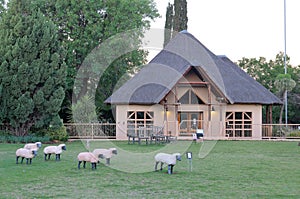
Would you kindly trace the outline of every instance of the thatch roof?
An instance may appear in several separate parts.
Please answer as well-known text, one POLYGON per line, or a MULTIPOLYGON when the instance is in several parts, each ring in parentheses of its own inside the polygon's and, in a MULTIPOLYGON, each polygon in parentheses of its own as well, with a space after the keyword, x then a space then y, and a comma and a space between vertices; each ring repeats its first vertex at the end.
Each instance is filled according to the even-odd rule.
POLYGON ((192 35, 186 31, 182 31, 175 36, 161 52, 142 68, 140 72, 133 77, 110 96, 105 102, 112 104, 157 104, 166 96, 184 74, 193 67, 200 74, 204 81, 209 82, 212 86, 212 90, 216 95, 225 99, 228 103, 235 104, 281 104, 282 102, 277 97, 247 74, 238 66, 226 57, 222 56, 216 56, 192 35))

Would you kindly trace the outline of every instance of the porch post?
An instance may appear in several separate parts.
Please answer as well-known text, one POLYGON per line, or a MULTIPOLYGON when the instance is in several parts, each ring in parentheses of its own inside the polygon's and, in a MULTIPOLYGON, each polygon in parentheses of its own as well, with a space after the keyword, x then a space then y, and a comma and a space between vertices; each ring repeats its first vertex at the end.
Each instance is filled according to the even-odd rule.
POLYGON ((262 135, 265 136, 271 137, 272 135, 272 122, 273 124, 272 119, 272 105, 267 105, 266 110, 266 124, 267 124, 264 129, 261 129, 266 132, 262 135))
POLYGON ((211 107, 212 109, 211 104, 211 88, 210 84, 207 84, 208 88, 208 120, 211 121, 211 107))
POLYGON ((165 127, 164 130, 164 134, 167 135, 168 133, 168 118, 167 114, 168 110, 168 107, 165 103, 164 105, 164 124, 165 122, 164 127, 165 127))

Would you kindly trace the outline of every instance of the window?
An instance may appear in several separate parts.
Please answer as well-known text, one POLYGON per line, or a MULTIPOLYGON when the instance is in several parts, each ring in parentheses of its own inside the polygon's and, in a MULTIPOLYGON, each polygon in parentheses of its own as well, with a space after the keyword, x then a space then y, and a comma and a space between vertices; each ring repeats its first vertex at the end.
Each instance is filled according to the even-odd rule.
POLYGON ((189 89, 179 100, 180 103, 183 104, 204 104, 204 102, 191 90, 193 89, 189 89))
POLYGON ((150 132, 152 130, 154 119, 154 112, 148 111, 128 111, 127 114, 127 133, 130 134, 137 134, 137 131, 141 128, 146 128, 146 131, 150 132))
POLYGON ((252 137, 252 112, 226 112, 226 134, 230 136, 228 137, 252 137))

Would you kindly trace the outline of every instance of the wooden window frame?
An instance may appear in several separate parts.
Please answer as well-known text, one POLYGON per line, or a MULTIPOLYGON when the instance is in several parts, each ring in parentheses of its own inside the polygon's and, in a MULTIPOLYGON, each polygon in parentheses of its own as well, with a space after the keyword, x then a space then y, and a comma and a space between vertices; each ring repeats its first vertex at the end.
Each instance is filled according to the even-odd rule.
POLYGON ((127 134, 133 134, 137 135, 139 128, 146 128, 146 131, 152 131, 153 126, 154 122, 154 111, 134 110, 136 111, 127 111, 127 134), (138 118, 138 116, 142 111, 143 113, 143 118, 138 118))
POLYGON ((252 137, 253 129, 253 117, 252 119, 253 113, 250 111, 233 111, 229 112, 226 112, 225 125, 225 134, 229 136, 227 137, 252 137), (237 114, 241 114, 241 118, 236 118, 237 114))

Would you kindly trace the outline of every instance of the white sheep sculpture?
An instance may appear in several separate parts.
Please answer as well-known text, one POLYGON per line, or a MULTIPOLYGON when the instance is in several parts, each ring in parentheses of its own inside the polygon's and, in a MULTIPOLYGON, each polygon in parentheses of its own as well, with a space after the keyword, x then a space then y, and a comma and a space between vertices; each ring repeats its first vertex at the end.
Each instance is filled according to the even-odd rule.
POLYGON ((103 155, 101 157, 105 158, 106 160, 106 164, 109 165, 110 165, 110 160, 114 154, 117 155, 117 149, 115 148, 111 148, 107 149, 95 149, 93 152, 93 153, 97 158, 99 155, 103 155))
POLYGON ((16 155, 16 164, 18 164, 18 160, 20 156, 22 158, 21 161, 21 165, 23 162, 24 158, 26 158, 26 164, 28 164, 28 160, 29 160, 29 164, 33 163, 32 162, 32 158, 34 158, 36 156, 37 152, 37 151, 31 149, 19 148, 18 150, 17 148, 16 155))
POLYGON ((45 147, 43 151, 44 153, 44 159, 47 160, 47 155, 48 157, 48 161, 50 158, 51 154, 55 154, 56 156, 56 161, 59 161, 60 160, 60 156, 64 149, 65 150, 66 150, 66 146, 65 144, 61 144, 57 146, 49 146, 45 147))
POLYGON ((176 160, 181 161, 181 157, 180 153, 166 154, 168 153, 157 153, 154 158, 156 163, 155 166, 155 171, 157 171, 157 166, 160 162, 161 163, 161 167, 160 170, 162 170, 162 167, 165 162, 168 166, 168 174, 172 174, 173 172, 173 168, 176 164, 176 160))
POLYGON ((42 143, 40 142, 36 142, 34 143, 29 143, 25 144, 24 148, 27 149, 31 149, 36 151, 40 150, 38 149, 42 147, 42 143))
POLYGON ((83 161, 83 168, 85 168, 86 162, 91 162, 92 168, 92 170, 96 169, 96 164, 99 163, 100 163, 99 158, 102 158, 102 155, 99 155, 98 157, 93 154, 94 153, 88 152, 82 152, 78 154, 77 158, 79 162, 78 163, 78 169, 80 169, 80 166, 83 161))

